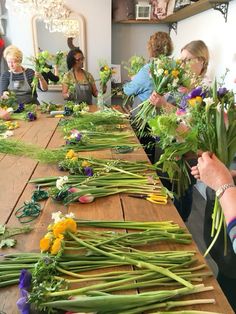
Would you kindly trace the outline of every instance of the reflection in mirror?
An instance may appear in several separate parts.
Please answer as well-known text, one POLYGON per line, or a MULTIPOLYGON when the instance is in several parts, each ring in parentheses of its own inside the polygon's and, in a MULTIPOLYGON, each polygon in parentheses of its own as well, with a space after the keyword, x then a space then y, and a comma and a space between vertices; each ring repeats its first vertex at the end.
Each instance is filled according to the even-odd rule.
POLYGON ((83 17, 79 14, 71 14, 70 19, 77 20, 79 29, 78 34, 75 38, 69 37, 68 39, 67 35, 61 32, 51 32, 45 27, 45 23, 38 16, 34 16, 32 20, 32 28, 34 51, 35 56, 39 51, 43 51, 47 50, 51 54, 55 55, 58 51, 68 52, 73 46, 78 47, 83 51, 85 58, 84 68, 86 69, 86 51, 85 28, 85 22, 83 17))

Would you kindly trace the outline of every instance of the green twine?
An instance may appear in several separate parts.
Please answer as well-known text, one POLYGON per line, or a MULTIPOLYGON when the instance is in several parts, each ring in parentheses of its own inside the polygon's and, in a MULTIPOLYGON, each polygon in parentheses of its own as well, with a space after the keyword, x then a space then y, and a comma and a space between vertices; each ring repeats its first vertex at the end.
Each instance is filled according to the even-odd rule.
POLYGON ((133 147, 125 145, 121 146, 117 146, 114 148, 116 152, 116 153, 120 153, 120 154, 132 152, 134 149, 133 147))
POLYGON ((16 210, 15 215, 19 220, 22 223, 27 223, 32 221, 38 217, 40 215, 41 211, 41 205, 36 201, 39 201, 47 199, 49 196, 48 192, 43 190, 38 189, 32 193, 32 197, 30 201, 26 201, 21 207, 16 210))

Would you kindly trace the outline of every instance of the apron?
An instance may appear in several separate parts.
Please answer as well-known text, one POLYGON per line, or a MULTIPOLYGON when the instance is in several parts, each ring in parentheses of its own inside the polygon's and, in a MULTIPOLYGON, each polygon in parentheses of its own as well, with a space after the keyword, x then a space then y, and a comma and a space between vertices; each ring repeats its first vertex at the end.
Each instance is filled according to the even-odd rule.
POLYGON ((74 78, 76 83, 75 84, 75 102, 78 104, 84 102, 85 102, 89 105, 92 105, 92 93, 91 86, 87 77, 86 73, 84 72, 85 77, 88 83, 82 83, 78 82, 74 73, 73 71, 74 78))
POLYGON ((8 88, 8 90, 14 92, 16 95, 17 101, 20 105, 20 103, 26 104, 30 103, 39 104, 39 103, 36 96, 34 94, 32 97, 32 91, 31 87, 28 82, 27 79, 25 72, 24 70, 23 72, 24 80, 19 80, 21 81, 15 80, 13 80, 13 74, 14 73, 10 72, 10 80, 8 88))

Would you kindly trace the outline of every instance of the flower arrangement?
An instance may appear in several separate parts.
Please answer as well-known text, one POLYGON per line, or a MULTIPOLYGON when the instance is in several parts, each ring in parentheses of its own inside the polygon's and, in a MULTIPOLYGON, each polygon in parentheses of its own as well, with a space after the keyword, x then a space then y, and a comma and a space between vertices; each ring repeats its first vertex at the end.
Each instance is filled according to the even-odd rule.
MULTIPOLYGON (((41 51, 43 52, 39 52, 36 57, 30 57, 29 59, 32 63, 35 70, 35 72, 41 73, 42 74, 43 72, 46 73, 50 71, 50 70, 48 66, 47 61, 50 56, 49 52, 47 51, 41 51)), ((31 84, 32 88, 32 95, 34 94, 39 83, 39 81, 38 77, 34 76, 33 80, 31 84)))
MULTIPOLYGON (((205 88, 199 87, 186 94, 181 103, 179 108, 175 114, 170 115, 164 114, 150 120, 149 124, 152 130, 152 134, 159 137, 161 146, 164 150, 158 163, 163 165, 163 170, 167 172, 172 180, 176 180, 180 179, 180 185, 186 189, 188 185, 187 162, 184 157, 187 152, 191 151, 197 154, 198 151, 211 151, 228 167, 229 167, 236 153, 236 109, 233 90, 232 92, 215 81, 211 88, 205 88)), ((214 237, 212 243, 205 254, 207 254, 216 240, 220 230, 224 224, 224 216, 216 197, 214 211, 212 215, 213 219, 212 228, 212 237, 214 237)))
POLYGON ((18 106, 17 99, 15 93, 11 91, 5 91, 1 97, 0 100, 0 107, 4 109, 10 108, 14 108, 18 106))
MULTIPOLYGON (((180 88, 184 87, 188 88, 193 85, 194 81, 191 77, 190 72, 188 68, 183 68, 181 61, 167 56, 162 55, 158 58, 153 59, 150 65, 150 74, 152 78, 154 86, 154 91, 161 95, 168 93, 173 93, 178 96, 180 88)), ((148 99, 142 103, 138 107, 138 111, 133 121, 139 131, 140 135, 143 135, 144 129, 146 125, 148 120, 153 117, 157 115, 157 108, 150 103, 149 99, 148 99)))
POLYGON ((138 73, 140 69, 144 66, 146 62, 144 57, 142 56, 141 56, 134 55, 129 58, 128 62, 123 62, 124 66, 124 69, 128 71, 128 76, 131 77, 132 77, 138 73))
POLYGON ((100 61, 99 64, 99 75, 101 88, 103 91, 106 86, 107 82, 111 79, 113 71, 112 67, 109 67, 105 61, 100 61))

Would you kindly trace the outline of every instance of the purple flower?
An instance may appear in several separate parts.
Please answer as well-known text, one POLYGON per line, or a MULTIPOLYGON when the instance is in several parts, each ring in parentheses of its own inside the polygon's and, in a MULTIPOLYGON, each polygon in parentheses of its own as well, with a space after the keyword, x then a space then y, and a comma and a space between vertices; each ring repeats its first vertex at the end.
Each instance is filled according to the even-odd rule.
POLYGON ((198 87, 194 89, 188 94, 188 99, 196 98, 198 96, 202 96, 202 87, 198 87))
POLYGON ((77 141, 80 141, 82 137, 82 134, 81 133, 77 133, 76 138, 77 141))
POLYGON ((23 111, 24 111, 24 105, 25 104, 22 103, 18 104, 18 108, 13 112, 15 113, 19 113, 23 111))
POLYGON ((186 110, 187 106, 187 100, 190 98, 188 97, 190 96, 186 95, 182 97, 179 107, 181 110, 186 110))
POLYGON ((217 92, 217 96, 220 98, 221 98, 228 93, 228 92, 227 88, 223 87, 220 87, 217 92))
POLYGON ((84 167, 84 173, 85 175, 90 177, 93 176, 93 169, 90 167, 84 167))
POLYGON ((31 278, 32 278, 31 274, 28 270, 24 269, 22 269, 21 272, 19 280, 19 287, 20 289, 24 289, 29 290, 31 283, 31 278))
POLYGON ((27 114, 27 118, 29 121, 33 121, 36 120, 36 116, 35 113, 31 112, 28 112, 27 114))
POLYGON ((17 306, 21 314, 30 314, 30 303, 28 303, 28 291, 24 289, 20 289, 20 295, 21 295, 16 304, 17 304, 17 306))

